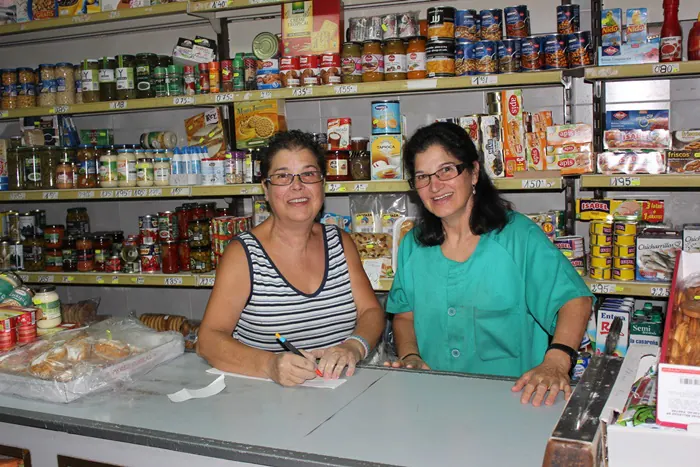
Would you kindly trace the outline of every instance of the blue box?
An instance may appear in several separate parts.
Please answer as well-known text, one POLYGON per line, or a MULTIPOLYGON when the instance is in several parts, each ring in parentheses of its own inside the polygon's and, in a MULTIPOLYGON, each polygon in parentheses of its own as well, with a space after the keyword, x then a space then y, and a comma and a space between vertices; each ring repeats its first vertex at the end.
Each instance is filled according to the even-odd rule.
POLYGON ((669 130, 669 110, 620 110, 616 111, 606 111, 606 130, 643 130, 647 131, 660 129, 665 130, 669 130))

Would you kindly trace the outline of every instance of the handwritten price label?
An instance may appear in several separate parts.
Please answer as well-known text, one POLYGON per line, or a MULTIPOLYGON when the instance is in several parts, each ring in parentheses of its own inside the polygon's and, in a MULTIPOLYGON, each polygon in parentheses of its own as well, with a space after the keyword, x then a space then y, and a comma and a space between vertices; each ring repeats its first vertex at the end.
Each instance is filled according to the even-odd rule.
POLYGON ((313 88, 309 87, 301 87, 299 88, 294 88, 292 92, 292 96, 295 97, 309 97, 313 95, 313 88))
POLYGON ((111 281, 112 285, 118 285, 119 283, 119 276, 114 275, 113 277, 112 275, 111 281))
POLYGON ((112 190, 102 190, 100 193, 100 198, 106 199, 113 198, 114 198, 115 192, 112 190))
POLYGON ((332 184, 327 184, 326 189, 327 192, 332 193, 341 192, 345 191, 345 187, 338 183, 330 183, 332 184))
POLYGON ((73 16, 71 21, 75 24, 83 24, 89 21, 90 21, 91 17, 88 15, 81 15, 77 16, 73 16))
POLYGON ((263 100, 268 99, 272 99, 272 92, 270 91, 261 91, 260 94, 260 99, 263 100))
POLYGON ((654 297, 669 297, 670 293, 670 289, 667 287, 652 287, 651 290, 651 296, 654 297))
POLYGON ((552 185, 552 183, 545 179, 523 179, 522 182, 522 189, 539 189, 550 188, 552 185))
POLYGON ((590 289, 592 293, 597 294, 611 294, 615 293, 616 289, 615 284, 605 283, 594 283, 590 285, 590 289))
POLYGON ((665 75, 672 74, 680 72, 680 65, 677 63, 671 63, 667 64, 662 64, 654 65, 652 69, 653 74, 665 75))
POLYGON ((59 192, 43 192, 42 195, 42 199, 47 200, 57 200, 59 196, 58 193, 59 192))
POLYGON ((41 275, 37 277, 39 283, 50 283, 54 282, 54 276, 52 275, 41 275))
POLYGON ((366 192, 368 188, 368 184, 364 183, 359 183, 354 185, 353 191, 358 192, 366 192))
POLYGON ((110 19, 118 19, 121 17, 121 13, 119 11, 115 10, 114 11, 110 11, 109 16, 110 19))
POLYGON ((337 95, 342 95, 355 94, 359 91, 357 85, 340 85, 334 87, 335 93, 337 95))
POLYGON ((210 3, 210 9, 221 9, 226 7, 227 5, 227 0, 216 0, 210 3))
POLYGON ((163 192, 162 193, 162 189, 148 189, 148 193, 147 196, 150 197, 161 197, 163 192))
POLYGON ((127 101, 116 101, 110 102, 110 109, 113 110, 122 110, 127 109, 127 101))
POLYGON ((95 282, 99 284, 104 284, 105 281, 104 280, 103 276, 96 276, 95 278, 95 282))
POLYGON ((74 281, 74 277, 72 276, 63 276, 62 278, 62 282, 65 283, 71 283, 74 281))
POLYGON ((168 277, 164 279, 164 285, 167 286, 179 286, 183 284, 183 278, 181 277, 168 277))
POLYGON ((65 114, 69 112, 70 108, 69 106, 65 105, 61 106, 55 106, 52 108, 50 113, 57 114, 65 114))
POLYGON ((184 96, 186 97, 174 97, 173 100, 173 106, 193 105, 195 101, 194 97, 188 96, 184 96))
POLYGON ((25 200, 26 198, 26 193, 22 192, 11 192, 9 198, 11 200, 17 201, 18 200, 25 200))
POLYGON ((199 277, 198 279, 197 286, 200 287, 213 287, 215 282, 215 277, 199 277))
POLYGON ((114 191, 115 197, 120 198, 128 198, 132 197, 133 191, 131 190, 117 190, 115 193, 114 191))
POLYGON ((94 198, 95 194, 95 192, 93 191, 79 191, 78 194, 78 198, 81 199, 90 199, 94 198))
POLYGON ((615 187, 635 187, 641 185, 641 181, 639 177, 610 177, 610 186, 615 187))
POLYGON ((175 188, 171 188, 171 196, 189 196, 191 191, 190 188, 186 187, 179 187, 175 188))
POLYGON ((233 102, 234 98, 234 94, 230 93, 225 93, 227 94, 216 94, 215 97, 215 103, 219 104, 224 103, 228 103, 233 102))
POLYGON ((498 77, 494 75, 485 75, 483 76, 475 76, 471 77, 471 82, 472 86, 494 85, 498 83, 498 77))
POLYGON ((5 119, 3 118, 8 118, 9 114, 9 111, 5 110, 1 111, 0 112, 0 118, 5 119))
POLYGON ((134 190, 134 197, 143 197, 147 196, 148 192, 148 190, 146 189, 138 189, 134 190))

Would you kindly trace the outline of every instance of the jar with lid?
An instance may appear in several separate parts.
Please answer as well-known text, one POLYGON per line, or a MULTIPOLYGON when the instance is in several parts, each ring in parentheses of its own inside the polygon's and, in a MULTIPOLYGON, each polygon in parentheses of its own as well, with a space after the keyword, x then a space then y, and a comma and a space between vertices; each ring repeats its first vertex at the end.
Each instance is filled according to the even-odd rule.
POLYGON ((380 41, 368 41, 363 44, 362 67, 362 82, 376 82, 384 80, 384 57, 380 41))
POLYGON ((0 82, 0 109, 7 110, 17 108, 17 97, 18 93, 17 84, 18 77, 16 69, 2 69, 0 72, 1 81, 0 82))
POLYGON ((164 274, 174 274, 179 272, 179 264, 178 243, 175 241, 166 241, 161 243, 161 269, 164 274))
POLYGON ((17 71, 18 75, 17 96, 17 108, 29 108, 36 107, 36 81, 34 73, 31 68, 18 68, 17 71))
POLYGON ((409 39, 406 50, 407 58, 407 79, 423 79, 427 78, 426 63, 426 37, 414 37, 409 39))
POLYGON ((153 85, 153 74, 158 64, 158 57, 156 54, 148 53, 140 53, 136 55, 136 98, 150 98, 155 97, 155 89, 153 85))
POLYGON ((74 72, 75 88, 75 103, 78 104, 83 103, 82 92, 82 65, 74 65, 73 72, 74 72))
POLYGON ((60 249, 51 248, 51 249, 48 248, 44 250, 44 265, 45 271, 50 272, 63 272, 63 263, 62 250, 60 249))
POLYGON ((102 57, 99 62, 99 79, 100 101, 109 101, 116 100, 117 98, 116 65, 116 57, 102 57))
POLYGON ((370 154, 367 149, 368 141, 366 138, 351 138, 351 144, 352 148, 350 161, 351 175, 353 180, 371 180, 371 163, 370 154))
POLYGON ((56 188, 61 189, 70 189, 75 188, 77 180, 75 162, 75 151, 70 148, 60 148, 58 154, 58 163, 55 170, 56 188))
POLYGON ((66 234, 75 236, 84 234, 90 232, 90 222, 88 213, 86 208, 70 208, 67 210, 66 221, 66 234))
POLYGON ((137 176, 136 185, 140 187, 149 187, 153 186, 155 181, 154 170, 154 163, 152 158, 143 158, 137 162, 137 176))
POLYGON ((90 145, 80 145, 77 154, 78 175, 77 180, 77 188, 95 188, 98 184, 97 174, 96 153, 94 147, 90 145))
POLYGON ((41 107, 50 107, 56 105, 56 90, 55 65, 51 64, 41 64, 39 67, 39 80, 38 105, 41 107))
POLYGON ((407 64, 406 63, 406 49, 403 40, 399 39, 386 41, 383 48, 384 58, 384 70, 385 74, 384 79, 387 81, 402 80, 406 79, 407 64))
POLYGON ((117 164, 118 187, 132 187, 136 186, 137 180, 136 157, 133 149, 118 149, 117 164))
MULTIPOLYGON (((154 161, 154 184, 157 186, 168 186, 170 179, 170 159, 165 157, 156 157, 154 161)), ((158 153, 165 152, 164 150, 156 150, 158 153)))
POLYGON ((46 225, 44 228, 44 240, 46 248, 56 249, 60 249, 63 244, 65 232, 65 226, 56 224, 54 225, 46 225))
POLYGON ((124 231, 114 231, 110 233, 113 240, 112 247, 112 255, 116 255, 119 256, 121 252, 124 240, 124 231))
POLYGON ((36 317, 37 321, 36 324, 39 329, 49 329, 54 328, 60 325, 62 321, 61 314, 61 306, 60 299, 55 286, 42 286, 34 296, 32 300, 34 306, 36 306, 39 310, 36 317))
POLYGON ((190 247, 209 247, 211 243, 210 236, 210 220, 206 217, 201 219, 196 219, 189 222, 187 227, 187 231, 190 247))
POLYGON ((345 42, 341 52, 341 63, 342 83, 358 83, 362 82, 362 48, 361 44, 353 42, 345 42))
POLYGON ((326 153, 326 181, 347 181, 351 180, 349 165, 349 151, 331 150, 326 153))
POLYGON ((105 271, 106 263, 112 255, 112 250, 113 240, 111 236, 107 235, 99 235, 93 240, 94 258, 94 271, 105 271))
POLYGON ((89 59, 83 61, 81 74, 82 96, 82 101, 86 103, 100 102, 100 91, 99 72, 100 66, 98 60, 89 59))
POLYGON ((182 67, 179 65, 169 65, 167 68, 167 96, 179 96, 183 95, 184 91, 183 84, 183 76, 182 67))
POLYGON ((43 235, 38 235, 27 235, 23 243, 23 258, 25 271, 33 272, 42 271, 44 270, 44 242, 43 235))
POLYGON ((40 154, 40 147, 36 146, 20 148, 20 156, 22 160, 22 164, 24 169, 24 183, 25 189, 33 190, 34 189, 42 189, 42 175, 41 170, 42 168, 40 154))
POLYGON ((101 187, 110 188, 118 187, 118 155, 113 146, 97 146, 97 152, 99 159, 99 183, 101 187))
POLYGON ((74 71, 73 64, 65 62, 56 63, 55 73, 56 81, 56 105, 69 105, 75 103, 75 96, 76 92, 74 71))
POLYGON ((190 261, 190 273, 206 273, 212 271, 212 266, 211 251, 210 247, 190 247, 189 255, 190 261))
POLYGON ((73 272, 77 271, 77 262, 76 237, 69 235, 65 237, 62 248, 63 271, 68 272, 73 272))
POLYGON ((136 97, 135 77, 136 57, 133 55, 118 55, 116 58, 116 67, 115 71, 116 77, 116 98, 122 100, 135 99, 136 97))
POLYGON ((142 149, 135 149, 134 152, 136 159, 137 164, 143 159, 147 157, 146 152, 146 150, 142 149))
POLYGON ((51 146, 45 146, 40 148, 40 158, 42 166, 41 168, 42 180, 42 189, 52 189, 57 188, 56 183, 56 169, 59 163, 59 156, 60 152, 58 148, 51 146))
POLYGON ((77 268, 79 272, 89 272, 94 270, 94 256, 93 241, 91 236, 80 236, 76 239, 77 261, 77 268))
POLYGON ((8 149, 7 154, 8 185, 9 190, 22 190, 26 188, 24 176, 23 148, 17 148, 12 148, 8 149))

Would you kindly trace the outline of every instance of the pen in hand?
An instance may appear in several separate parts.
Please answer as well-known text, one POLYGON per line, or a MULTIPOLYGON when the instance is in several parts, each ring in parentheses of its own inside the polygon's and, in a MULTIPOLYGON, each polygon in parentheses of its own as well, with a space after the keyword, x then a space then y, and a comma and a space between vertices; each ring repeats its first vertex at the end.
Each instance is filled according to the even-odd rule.
MULTIPOLYGON (((303 358, 306 358, 295 346, 284 337, 279 334, 281 333, 276 333, 275 336, 280 343, 286 350, 291 352, 303 358)), ((319 377, 323 377, 323 373, 317 368, 315 368, 315 372, 319 377)))

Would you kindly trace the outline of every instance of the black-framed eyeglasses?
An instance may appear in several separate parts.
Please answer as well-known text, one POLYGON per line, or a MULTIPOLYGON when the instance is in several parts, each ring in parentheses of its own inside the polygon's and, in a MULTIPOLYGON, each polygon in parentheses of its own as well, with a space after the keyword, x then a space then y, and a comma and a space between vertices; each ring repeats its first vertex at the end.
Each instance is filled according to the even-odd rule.
POLYGON ((311 184, 320 183, 324 179, 322 172, 318 171, 306 171, 298 174, 286 173, 278 173, 270 175, 270 176, 264 180, 271 185, 280 186, 286 186, 291 185, 294 181, 295 177, 299 177, 300 181, 305 184, 311 184))
POLYGON ((465 163, 458 164, 451 164, 443 166, 436 172, 429 174, 416 174, 413 179, 409 180, 409 184, 412 189, 421 189, 429 185, 432 177, 434 176, 441 181, 447 181, 455 178, 461 174, 466 168, 465 163))

